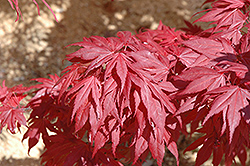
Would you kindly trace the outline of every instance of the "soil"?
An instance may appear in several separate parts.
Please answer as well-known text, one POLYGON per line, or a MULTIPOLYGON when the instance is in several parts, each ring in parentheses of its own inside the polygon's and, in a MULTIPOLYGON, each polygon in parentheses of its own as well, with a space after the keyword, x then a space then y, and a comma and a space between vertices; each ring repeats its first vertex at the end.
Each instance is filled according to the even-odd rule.
MULTIPOLYGON (((183 20, 190 20, 193 14, 205 8, 207 6, 200 8, 203 1, 199 0, 98 0, 47 0, 57 17, 58 21, 57 23, 53 16, 46 6, 39 1, 40 11, 40 16, 38 16, 36 6, 32 1, 19 0, 23 19, 15 22, 16 17, 15 13, 11 8, 7 0, 1 1, 0 12, 0 81, 6 80, 6 85, 10 87, 21 83, 26 86, 35 85, 34 81, 29 80, 33 78, 44 77, 48 77, 48 74, 59 74, 69 63, 63 60, 67 54, 77 50, 75 47, 65 47, 74 42, 82 41, 82 37, 88 37, 93 35, 104 36, 115 36, 118 31, 129 31, 135 34, 141 27, 156 29, 160 20, 166 25, 177 28, 185 27, 183 20)), ((4 130, 1 136, 5 135, 5 139, 0 139, 0 146, 4 149, 13 149, 7 151, 5 150, 1 151, 0 159, 0 165, 7 166, 15 165, 34 166, 39 166, 39 153, 35 152, 31 158, 27 154, 27 144, 26 146, 20 142, 22 134, 13 136, 4 130), (17 140, 7 144, 9 138, 17 140), (20 149, 19 155, 14 153, 20 149)), ((194 165, 194 154, 188 154, 186 155, 181 155, 181 165, 194 165)), ((167 152, 164 161, 164 165, 176 165, 175 160, 171 154, 167 152)), ((191 143, 182 136, 179 143, 179 147, 181 151, 191 143)), ((38 146, 37 151, 42 149, 42 144, 38 146)), ((26 132, 24 127, 23 132, 26 132)))

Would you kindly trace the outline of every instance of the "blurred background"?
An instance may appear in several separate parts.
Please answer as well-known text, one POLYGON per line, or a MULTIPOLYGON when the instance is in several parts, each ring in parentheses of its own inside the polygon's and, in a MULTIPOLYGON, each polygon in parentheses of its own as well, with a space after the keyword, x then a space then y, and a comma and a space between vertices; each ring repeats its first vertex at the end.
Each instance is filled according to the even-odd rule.
MULTIPOLYGON (((21 83, 26 86, 35 84, 29 79, 41 77, 48 77, 48 74, 59 74, 64 67, 68 65, 66 61, 62 62, 66 55, 75 51, 75 47, 64 47, 75 42, 81 41, 83 37, 88 37, 94 35, 109 37, 110 36, 115 36, 118 31, 131 31, 133 34, 143 27, 152 29, 156 29, 160 20, 166 25, 178 29, 185 26, 184 20, 190 21, 192 15, 206 8, 207 5, 200 8, 204 0, 101 0, 47 0, 47 2, 55 13, 58 20, 58 24, 55 20, 51 12, 41 1, 37 0, 40 8, 41 15, 38 17, 36 5, 30 0, 19 0, 19 6, 21 10, 23 18, 16 22, 16 13, 11 7, 7 0, 2 0, 0 7, 0 83, 6 79, 6 85, 10 87, 21 83)), ((39 156, 43 148, 42 143, 31 150, 30 156, 27 155, 27 139, 21 144, 22 135, 26 130, 22 127, 22 134, 11 135, 4 129, 2 134, 0 134, 0 166, 39 166, 39 156)), ((195 159, 195 154, 191 154, 182 155, 182 161, 181 165, 192 165, 195 159)), ((171 154, 167 152, 164 161, 164 165, 175 165, 175 160, 171 154)), ((184 137, 180 139, 179 148, 184 149, 188 143, 184 137)), ((155 164, 151 162, 147 165, 155 164)))

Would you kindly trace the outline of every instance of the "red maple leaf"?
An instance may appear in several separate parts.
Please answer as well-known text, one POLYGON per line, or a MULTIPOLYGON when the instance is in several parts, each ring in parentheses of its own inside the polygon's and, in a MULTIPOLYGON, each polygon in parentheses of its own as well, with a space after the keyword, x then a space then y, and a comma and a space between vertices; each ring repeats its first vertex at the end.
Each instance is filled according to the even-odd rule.
MULTIPOLYGON (((249 106, 250 95, 249 90, 250 84, 249 35, 243 27, 249 28, 247 24, 249 1, 237 0, 208 0, 204 3, 212 2, 212 9, 208 9, 204 15, 196 21, 209 22, 218 25, 203 31, 198 27, 189 23, 185 33, 166 26, 160 22, 159 27, 155 30, 146 30, 134 36, 129 32, 118 32, 116 37, 107 38, 95 36, 90 37, 71 45, 82 47, 77 51, 68 55, 66 59, 73 63, 63 70, 61 78, 57 76, 50 76, 52 79, 35 79, 43 83, 36 86, 38 90, 28 106, 33 109, 29 121, 30 127, 24 138, 29 138, 29 150, 37 143, 38 138, 41 134, 46 147, 42 162, 49 165, 121 165, 120 161, 141 165, 149 154, 156 160, 158 165, 162 164, 166 147, 176 158, 179 166, 177 142, 181 131, 187 134, 186 128, 187 124, 191 124, 191 134, 195 132, 202 133, 202 137, 195 141, 186 150, 193 150, 200 146, 197 156, 196 165, 201 165, 213 154, 212 164, 219 165, 224 154, 226 166, 231 164, 237 155, 242 165, 246 163, 246 148, 250 143, 249 136, 250 130, 249 125, 250 121, 249 106), (47 130, 54 131, 54 136, 48 135, 47 130)), ((8 97, 8 90, 3 86, 0 92, 1 101, 8 97)))
POLYGON ((166 116, 174 114, 176 109, 166 92, 170 93, 177 90, 171 83, 166 81, 169 73, 169 59, 159 54, 163 54, 162 50, 159 45, 157 53, 148 51, 140 51, 144 46, 128 32, 119 32, 117 38, 112 38, 92 37, 76 44, 83 47, 79 52, 73 53, 68 56, 68 60, 72 61, 76 67, 69 70, 58 82, 62 81, 62 93, 66 92, 65 100, 72 106, 72 111, 71 120, 75 127, 75 133, 79 132, 89 125, 90 131, 88 135, 90 142, 94 145, 93 158, 106 146, 109 141, 112 142, 112 151, 114 155, 119 155, 116 148, 120 149, 119 145, 121 141, 130 144, 134 151, 134 156, 133 163, 139 162, 139 158, 144 159, 149 150, 155 152, 154 146, 158 146, 157 154, 152 155, 157 159, 160 165, 162 162, 166 144, 178 160, 177 147, 171 138, 171 132, 165 130, 166 116), (125 128, 134 118, 137 120, 136 124, 141 130, 136 129, 129 131, 125 128), (77 73, 79 64, 89 64, 83 73, 77 73), (133 142, 129 142, 130 138, 125 135, 132 133, 133 142), (165 132, 169 132, 167 137, 161 137, 165 132), (142 61, 144 56, 149 61, 142 61), (141 144, 145 145, 142 150, 141 144), (77 65, 75 61, 81 62, 77 65))
POLYGON ((45 163, 45 165, 77 165, 77 166, 84 165, 95 165, 100 166, 104 164, 105 165, 109 165, 120 166, 122 165, 119 161, 115 160, 110 151, 105 149, 101 150, 96 154, 94 158, 92 158, 93 149, 91 148, 90 144, 88 144, 79 139, 75 138, 73 135, 63 134, 58 134, 60 135, 56 135, 48 137, 51 143, 49 146, 46 146, 46 150, 42 155, 42 163, 45 163), (58 155, 53 155, 56 154, 58 155))
POLYGON ((26 125, 26 119, 23 113, 25 113, 25 109, 24 105, 21 105, 20 103, 22 99, 26 97, 26 94, 23 94, 32 88, 27 88, 22 86, 21 84, 13 87, 11 88, 7 88, 5 85, 5 81, 3 81, 3 87, 0 87, 0 100, 1 104, 0 109, 0 131, 1 131, 3 127, 7 125, 7 129, 9 129, 11 133, 15 133, 15 130, 17 127, 20 132, 20 126, 22 125, 26 125))
POLYGON ((204 11, 199 12, 196 14, 203 12, 208 12, 193 23, 201 21, 202 22, 213 22, 210 24, 217 24, 217 26, 213 28, 211 28, 213 33, 216 32, 223 31, 221 32, 220 32, 219 36, 230 40, 232 39, 232 43, 234 44, 238 44, 241 36, 241 32, 240 31, 246 21, 248 17, 248 15, 245 11, 245 2, 241 0, 220 0, 215 1, 215 2, 211 0, 204 2, 204 5, 206 3, 213 2, 212 4, 212 8, 204 11))
MULTIPOLYGON (((16 11, 17 17, 16 21, 18 21, 20 16, 22 19, 22 15, 19 5, 18 0, 8 0, 8 1, 10 4, 12 8, 12 9, 16 11)), ((55 14, 52 10, 51 8, 45 0, 42 0, 42 1, 48 8, 52 13, 56 21, 58 22, 57 18, 56 18, 55 14)), ((40 14, 40 9, 38 3, 37 4, 36 0, 33 0, 33 3, 37 6, 38 14, 39 16, 40 14)))
POLYGON ((204 120, 203 124, 210 118, 214 115, 220 113, 221 111, 223 115, 225 120, 224 124, 229 126, 229 143, 231 143, 235 129, 238 127, 241 119, 241 115, 240 110, 241 110, 249 105, 250 94, 247 89, 243 89, 237 86, 226 86, 224 87, 220 87, 209 92, 207 94, 211 95, 212 94, 219 94, 214 100, 210 110, 209 113, 204 120))
POLYGON ((186 71, 185 71, 177 77, 177 79, 180 78, 183 80, 187 81, 191 81, 185 89, 178 94, 179 95, 190 94, 199 92, 205 90, 212 90, 218 87, 226 85, 225 84, 225 77, 223 72, 221 73, 217 72, 216 70, 204 67, 193 67, 186 71))
POLYGON ((0 131, 1 131, 3 127, 7 125, 7 129, 13 134, 15 133, 15 130, 17 127, 20 132, 20 126, 22 125, 26 125, 26 119, 24 115, 24 107, 20 106, 20 101, 26 96, 22 96, 16 97, 18 96, 13 96, 9 98, 7 98, 2 102, 2 106, 0 108, 0 131))

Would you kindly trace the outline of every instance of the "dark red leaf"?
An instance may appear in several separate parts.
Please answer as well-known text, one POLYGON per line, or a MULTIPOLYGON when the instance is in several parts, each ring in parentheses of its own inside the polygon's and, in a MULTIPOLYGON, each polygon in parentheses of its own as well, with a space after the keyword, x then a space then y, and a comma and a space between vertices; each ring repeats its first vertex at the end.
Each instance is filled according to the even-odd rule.
POLYGON ((195 149, 202 144, 203 144, 207 137, 205 136, 199 138, 186 148, 183 152, 184 153, 187 151, 191 151, 195 149))
POLYGON ((239 150, 239 152, 237 156, 238 156, 242 166, 245 166, 246 164, 247 157, 247 153, 245 147, 243 146, 241 146, 239 150))
POLYGON ((196 161, 195 166, 199 166, 209 159, 209 158, 211 155, 213 146, 213 142, 212 138, 208 138, 204 143, 200 150, 198 151, 196 161))

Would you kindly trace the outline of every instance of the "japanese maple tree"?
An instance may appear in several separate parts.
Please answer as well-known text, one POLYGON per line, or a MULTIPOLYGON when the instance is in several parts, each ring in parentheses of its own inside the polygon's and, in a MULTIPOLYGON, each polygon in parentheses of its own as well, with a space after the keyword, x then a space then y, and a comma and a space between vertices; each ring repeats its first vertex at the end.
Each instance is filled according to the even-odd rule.
POLYGON ((45 152, 41 155, 42 161, 45 165, 119 165, 131 163, 135 165, 141 165, 150 153, 152 158, 156 159, 158 165, 162 165, 165 149, 169 150, 175 157, 179 166, 179 156, 177 141, 181 132, 187 134, 199 133, 201 136, 185 149, 184 153, 198 148, 198 152, 195 165, 201 165, 212 156, 212 165, 219 166, 224 156, 225 166, 233 165, 237 156, 242 166, 246 165, 247 151, 250 147, 250 112, 249 108, 250 92, 250 76, 249 72, 250 64, 249 0, 208 0, 203 3, 211 3, 212 8, 205 10, 205 14, 194 22, 210 22, 212 28, 204 29, 194 24, 186 22, 187 28, 176 30, 160 23, 157 29, 141 31, 134 35, 126 31, 117 32, 117 37, 107 37, 93 36, 89 38, 84 37, 82 41, 69 45, 81 47, 78 51, 67 55, 66 59, 72 63, 62 71, 61 76, 52 75, 48 78, 41 78, 33 79, 42 83, 26 89, 20 85, 13 88, 7 88, 4 84, 0 90, 1 111, 0 116, 1 128, 6 125, 13 134, 16 127, 27 124, 22 112, 27 109, 31 111, 28 121, 28 130, 24 135, 23 139, 28 139, 29 145, 29 150, 36 145, 41 136, 45 146, 45 152), (32 88, 36 90, 33 97, 25 107, 19 105, 24 93, 32 88), (190 132, 186 132, 189 124, 190 132))
MULTIPOLYGON (((20 17, 23 19, 22 14, 20 7, 19 2, 18 0, 8 0, 9 3, 12 9, 15 10, 17 16, 16 21, 18 21, 20 17)), ((50 6, 45 0, 41 0, 44 5, 46 5, 53 15, 56 21, 57 21, 57 19, 54 12, 53 11, 50 6)), ((37 7, 38 15, 40 15, 40 9, 38 4, 36 0, 32 0, 33 2, 37 7)))

